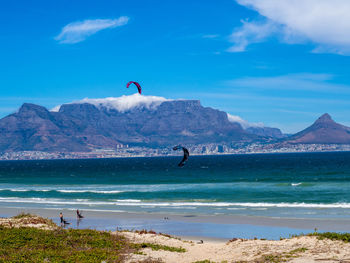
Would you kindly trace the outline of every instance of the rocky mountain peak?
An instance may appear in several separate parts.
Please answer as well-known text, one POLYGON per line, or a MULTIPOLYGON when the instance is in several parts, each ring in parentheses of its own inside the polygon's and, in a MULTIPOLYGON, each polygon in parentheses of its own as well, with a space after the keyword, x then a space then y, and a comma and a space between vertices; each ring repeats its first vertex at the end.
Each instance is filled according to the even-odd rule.
POLYGON ((293 143, 331 144, 346 144, 350 143, 350 128, 335 122, 328 113, 325 113, 315 121, 312 125, 300 132, 290 137, 288 137, 287 141, 293 143))
POLYGON ((334 122, 330 115, 327 113, 324 114, 317 119, 315 123, 323 123, 328 122, 326 123, 333 122, 334 122))
POLYGON ((17 115, 24 117, 34 116, 45 119, 49 118, 50 113, 46 108, 39 105, 34 104, 30 103, 24 103, 20 108, 18 111, 17 115))
POLYGON ((46 108, 39 105, 34 104, 30 103, 23 103, 18 112, 21 113, 30 111, 43 112, 48 112, 46 108))

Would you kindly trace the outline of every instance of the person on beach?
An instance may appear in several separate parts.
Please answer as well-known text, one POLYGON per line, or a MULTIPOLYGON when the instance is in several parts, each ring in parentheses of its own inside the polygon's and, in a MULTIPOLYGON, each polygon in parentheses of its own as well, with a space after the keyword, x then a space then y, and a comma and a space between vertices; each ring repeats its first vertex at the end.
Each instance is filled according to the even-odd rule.
POLYGON ((81 219, 85 217, 83 216, 82 215, 78 209, 76 211, 77 215, 77 219, 81 219))
POLYGON ((66 221, 63 217, 63 216, 62 212, 60 212, 59 217, 60 217, 60 221, 61 225, 65 225, 70 224, 70 223, 66 221))
POLYGON ((63 216, 62 212, 60 212, 59 216, 60 218, 60 220, 61 226, 64 222, 63 216))

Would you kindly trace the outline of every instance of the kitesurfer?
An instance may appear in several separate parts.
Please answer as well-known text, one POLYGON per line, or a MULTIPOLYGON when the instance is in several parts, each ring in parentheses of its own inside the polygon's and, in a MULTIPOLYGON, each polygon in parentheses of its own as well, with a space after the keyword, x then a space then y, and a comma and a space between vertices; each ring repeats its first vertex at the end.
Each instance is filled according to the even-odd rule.
POLYGON ((182 145, 178 145, 174 147, 173 146, 173 150, 176 150, 174 151, 182 149, 184 154, 183 158, 179 164, 177 165, 180 167, 184 166, 187 161, 189 157, 189 152, 187 148, 180 146, 182 145))
POLYGON ((76 211, 77 215, 77 219, 81 219, 85 217, 83 216, 82 216, 81 212, 77 209, 76 211))
POLYGON ((60 219, 60 223, 63 224, 63 220, 64 221, 62 212, 61 211, 59 215, 60 219))
POLYGON ((66 221, 63 217, 62 211, 61 213, 60 211, 59 218, 60 216, 60 221, 61 225, 64 224, 64 225, 69 224, 70 224, 70 223, 66 221))
POLYGON ((126 86, 128 89, 130 85, 133 84, 137 87, 139 95, 140 93, 141 95, 142 88, 141 90, 141 85, 137 82, 133 81, 129 81, 126 86))

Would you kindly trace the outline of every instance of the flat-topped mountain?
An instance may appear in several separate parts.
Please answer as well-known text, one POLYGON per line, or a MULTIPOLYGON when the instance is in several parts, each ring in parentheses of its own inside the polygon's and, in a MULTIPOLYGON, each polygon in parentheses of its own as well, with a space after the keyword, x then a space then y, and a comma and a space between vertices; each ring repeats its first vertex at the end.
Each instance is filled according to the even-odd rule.
POLYGON ((50 111, 41 106, 26 103, 15 113, 7 116, 0 120, 0 151, 23 151, 27 150, 46 151, 64 151, 69 152, 88 151, 94 148, 114 148, 120 145, 161 146, 168 146, 178 144, 224 143, 239 142, 249 142, 263 138, 245 131, 240 124, 228 120, 227 113, 207 107, 203 107, 198 100, 168 100, 160 97, 144 96, 136 94, 118 98, 96 99, 87 99, 74 103, 64 104, 50 111))
POLYGON ((293 135, 287 139, 288 143, 323 144, 350 144, 350 128, 337 123, 333 120, 329 114, 325 113, 320 117, 309 127, 300 132, 293 135))
POLYGON ((285 138, 286 136, 286 135, 282 133, 280 129, 276 128, 266 127, 249 127, 245 130, 249 133, 264 137, 268 137, 278 139, 285 138))

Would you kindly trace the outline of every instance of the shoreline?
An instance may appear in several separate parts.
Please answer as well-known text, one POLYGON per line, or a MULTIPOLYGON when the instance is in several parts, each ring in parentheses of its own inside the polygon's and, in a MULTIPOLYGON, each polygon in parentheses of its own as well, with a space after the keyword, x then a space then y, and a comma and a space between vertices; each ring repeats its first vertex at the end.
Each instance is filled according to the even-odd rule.
MULTIPOLYGON (((144 218, 145 219, 162 219, 165 217, 169 217, 173 220, 181 221, 191 223, 205 223, 228 224, 241 224, 265 226, 274 226, 296 228, 307 229, 312 228, 325 229, 329 229, 329 231, 350 231, 350 221, 346 219, 326 219, 304 218, 292 218, 253 216, 241 215, 223 215, 225 214, 215 215, 189 214, 157 213, 143 213, 100 210, 102 211, 81 210, 91 218, 105 218, 134 219, 144 218), (331 223, 332 227, 328 227, 331 223)), ((14 213, 25 211, 26 212, 33 212, 48 217, 58 217, 58 211, 64 211, 71 218, 75 218, 75 210, 63 208, 64 209, 46 208, 12 208, 1 208, 0 216, 6 214, 15 215, 14 213)))
POLYGON ((38 208, 34 209, 22 208, 2 208, 0 212, 0 217, 9 217, 14 216, 22 212, 34 214, 47 218, 53 219, 55 223, 59 224, 58 212, 63 212, 65 218, 71 223, 68 227, 73 228, 104 230, 113 231, 118 230, 139 230, 146 229, 164 233, 191 240, 197 240, 226 241, 232 238, 264 238, 273 240, 277 240, 281 237, 286 238, 293 235, 302 234, 313 232, 315 228, 320 232, 350 232, 350 224, 349 220, 341 219, 311 219, 289 218, 274 218, 254 216, 226 215, 188 215, 156 213, 109 212, 87 211, 82 210, 85 218, 79 222, 76 218, 76 214, 75 210, 69 209, 50 209, 38 208))
MULTIPOLYGON (((80 156, 74 157, 71 156, 67 158, 56 157, 50 158, 15 158, 5 159, 0 157, 0 162, 3 161, 38 161, 61 160, 80 160, 103 159, 117 159, 140 158, 157 158, 174 157, 178 157, 178 154, 169 154, 167 155, 135 155, 129 156, 127 155, 98 157, 94 156, 88 157, 84 157, 80 156)), ((234 153, 230 152, 226 153, 219 153, 205 154, 191 153, 191 156, 195 157, 220 156, 228 156, 233 155, 231 156, 258 155, 269 155, 290 154, 325 153, 350 153, 350 150, 347 149, 343 150, 335 149, 337 150, 326 150, 304 151, 273 151, 269 152, 269 151, 246 152, 242 153, 240 152, 234 153)), ((61 152, 53 152, 52 154, 62 154, 61 152)), ((50 152, 40 152, 42 153, 46 153, 50 154, 50 152)))

